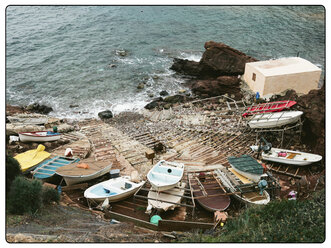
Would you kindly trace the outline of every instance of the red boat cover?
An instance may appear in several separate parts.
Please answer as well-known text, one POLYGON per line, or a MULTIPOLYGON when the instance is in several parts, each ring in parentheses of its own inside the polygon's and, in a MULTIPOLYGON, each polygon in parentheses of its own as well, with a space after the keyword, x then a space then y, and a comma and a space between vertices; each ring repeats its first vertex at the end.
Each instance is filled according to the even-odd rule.
POLYGON ((248 108, 242 116, 245 117, 249 115, 257 114, 261 113, 272 112, 278 112, 291 107, 297 103, 294 101, 286 100, 284 101, 280 101, 264 103, 254 105, 248 108))

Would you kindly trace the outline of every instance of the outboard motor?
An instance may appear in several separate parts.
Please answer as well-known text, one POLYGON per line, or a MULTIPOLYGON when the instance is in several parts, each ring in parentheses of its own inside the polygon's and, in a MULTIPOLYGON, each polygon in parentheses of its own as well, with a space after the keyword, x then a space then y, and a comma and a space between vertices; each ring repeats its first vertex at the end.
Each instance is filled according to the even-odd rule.
POLYGON ((260 152, 261 150, 265 152, 266 153, 267 153, 271 150, 272 146, 273 145, 269 142, 263 137, 261 137, 260 140, 260 142, 264 142, 266 144, 262 146, 261 144, 259 147, 260 152))
POLYGON ((258 187, 260 190, 260 195, 263 195, 263 192, 268 185, 267 181, 263 179, 261 179, 258 183, 258 187))

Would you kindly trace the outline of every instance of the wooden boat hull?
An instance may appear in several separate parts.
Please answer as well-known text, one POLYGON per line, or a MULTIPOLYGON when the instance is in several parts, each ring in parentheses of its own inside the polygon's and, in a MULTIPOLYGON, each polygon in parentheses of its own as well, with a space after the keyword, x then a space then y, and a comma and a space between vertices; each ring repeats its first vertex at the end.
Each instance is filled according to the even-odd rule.
POLYGON ((58 168, 56 170, 56 174, 63 177, 67 185, 71 185, 80 183, 94 179, 104 175, 107 173, 109 173, 112 167, 112 163, 108 161, 96 161, 92 158, 88 158, 88 159, 81 160, 79 163, 86 163, 88 166, 88 168, 81 168, 77 167, 78 163, 74 163, 69 164, 58 168))
POLYGON ((64 166, 71 163, 77 162, 81 159, 77 158, 72 158, 57 156, 54 157, 45 161, 40 164, 32 171, 30 172, 32 173, 34 178, 42 179, 46 179, 53 176, 54 175, 57 168, 64 166))
POLYGON ((283 126, 289 124, 295 123, 300 120, 301 116, 304 113, 301 111, 282 111, 284 112, 269 113, 259 114, 255 116, 252 120, 248 122, 248 125, 253 129, 269 128, 273 128, 283 126))
POLYGON ((180 187, 173 188, 165 191, 159 192, 155 191, 152 187, 150 190, 147 197, 149 198, 148 201, 148 205, 151 205, 153 209, 154 208, 165 211, 172 210, 173 210, 178 206, 177 204, 181 202, 182 196, 184 195, 185 191, 185 183, 181 183, 180 187))
POLYGON ((275 148, 271 148, 271 149, 268 153, 262 152, 262 159, 264 160, 281 163, 299 166, 303 166, 318 162, 322 159, 322 156, 316 154, 306 153, 298 151, 294 151, 290 150, 275 148), (278 156, 279 153, 285 153, 284 152, 286 153, 286 157, 278 156))
POLYGON ((61 138, 61 134, 57 134, 47 135, 47 131, 40 131, 36 132, 20 132, 19 135, 20 141, 25 142, 50 142, 58 140, 61 138))
POLYGON ((103 202, 107 197, 110 202, 117 202, 128 198, 133 195, 144 185, 145 181, 139 183, 135 183, 130 181, 130 177, 127 176, 123 177, 119 177, 108 180, 97 184, 92 186, 85 190, 84 197, 90 200, 97 202, 103 202), (124 186, 129 183, 131 186, 129 189, 124 186))
POLYGON ((57 174, 61 176, 62 176, 65 181, 67 186, 77 184, 91 180, 95 179, 106 174, 107 173, 111 171, 112 165, 109 165, 109 166, 92 174, 88 175, 80 175, 74 176, 62 175, 58 173, 57 174))
POLYGON ((262 174, 260 175, 255 174, 247 172, 245 172, 233 166, 232 167, 236 172, 245 177, 252 180, 254 182, 258 182, 260 179, 262 174))
POLYGON ((7 117, 10 122, 13 123, 21 123, 27 125, 43 125, 48 122, 48 117, 46 116, 28 116, 23 115, 19 116, 9 116, 7 117))
POLYGON ((233 195, 239 200, 250 205, 265 205, 269 203, 270 201, 270 196, 268 192, 267 191, 263 191, 263 195, 262 196, 257 192, 244 193, 241 195, 237 194, 233 195), (259 199, 254 201, 253 200, 253 199, 259 199))
POLYGON ((259 192, 248 192, 240 194, 237 194, 236 191, 235 185, 243 185, 248 183, 252 183, 252 181, 245 177, 239 174, 234 170, 233 169, 233 174, 232 172, 224 167, 221 169, 214 170, 220 180, 227 189, 234 193, 234 197, 246 204, 251 205, 265 205, 269 203, 270 201, 270 196, 268 192, 264 190, 262 194, 261 196, 259 192), (229 173, 231 172, 231 176, 229 173))
POLYGON ((152 187, 157 191, 165 191, 170 189, 173 188, 178 185, 179 181, 182 179, 184 171, 184 164, 164 161, 165 160, 162 160, 159 162, 148 172, 147 177, 152 187))
POLYGON ((231 202, 230 196, 225 194, 227 193, 221 188, 220 187, 217 181, 215 180, 210 181, 210 180, 204 182, 200 180, 200 181, 204 188, 207 194, 207 196, 204 195, 202 190, 201 189, 198 184, 195 183, 191 185, 191 186, 193 190, 193 195, 195 199, 199 204, 201 206, 206 210, 210 212, 221 211, 222 211, 226 210, 229 206, 231 202))

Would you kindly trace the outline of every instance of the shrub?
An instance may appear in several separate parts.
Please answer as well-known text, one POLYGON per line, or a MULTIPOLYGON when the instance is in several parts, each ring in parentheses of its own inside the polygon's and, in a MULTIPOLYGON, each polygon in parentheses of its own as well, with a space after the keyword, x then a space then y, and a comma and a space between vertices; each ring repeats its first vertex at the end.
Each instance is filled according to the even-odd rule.
POLYGON ((34 213, 42 206, 42 186, 41 181, 37 180, 29 180, 21 176, 17 176, 13 181, 8 195, 7 206, 9 212, 13 214, 34 213))
POLYGON ((247 209, 237 217, 228 220, 225 226, 220 230, 212 235, 208 235, 200 233, 196 233, 180 241, 187 242, 257 242, 325 242, 325 190, 315 193, 311 199, 299 201, 292 201, 284 200, 271 202, 265 206, 252 206, 247 209))
POLYGON ((42 192, 42 196, 43 204, 46 205, 51 204, 49 203, 54 202, 58 203, 60 199, 60 196, 57 190, 53 188, 46 186, 44 186, 42 192))
POLYGON ((10 189, 10 187, 13 181, 17 176, 22 175, 22 173, 21 168, 19 163, 16 159, 12 157, 7 155, 6 158, 6 192, 8 193, 10 189))

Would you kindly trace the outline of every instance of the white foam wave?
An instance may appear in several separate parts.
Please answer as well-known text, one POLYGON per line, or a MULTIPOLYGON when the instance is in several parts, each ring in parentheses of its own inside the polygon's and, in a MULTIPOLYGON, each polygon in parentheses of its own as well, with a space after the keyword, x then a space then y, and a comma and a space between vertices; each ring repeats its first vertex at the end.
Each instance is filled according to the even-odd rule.
POLYGON ((144 106, 149 102, 141 100, 139 101, 140 100, 133 102, 127 102, 117 103, 112 106, 111 110, 115 115, 120 113, 122 112, 128 111, 132 111, 136 112, 145 107, 144 106))
POLYGON ((180 58, 185 59, 192 61, 200 62, 198 61, 200 61, 202 57, 202 53, 193 53, 181 52, 180 54, 180 58))

